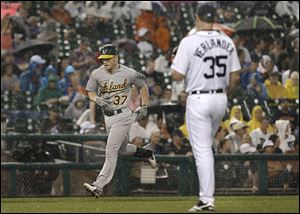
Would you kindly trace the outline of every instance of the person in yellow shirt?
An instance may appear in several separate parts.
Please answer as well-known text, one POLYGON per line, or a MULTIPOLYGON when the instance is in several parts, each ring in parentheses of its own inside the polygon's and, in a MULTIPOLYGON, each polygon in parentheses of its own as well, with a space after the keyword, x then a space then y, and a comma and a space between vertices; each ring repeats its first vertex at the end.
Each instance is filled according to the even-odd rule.
POLYGON ((271 72, 269 75, 269 79, 265 80, 265 82, 264 84, 267 90, 268 97, 271 99, 275 99, 286 98, 288 97, 288 94, 286 89, 284 86, 283 87, 279 81, 279 73, 277 72, 271 72))
POLYGON ((185 138, 188 138, 189 137, 187 129, 186 120, 186 113, 184 116, 184 124, 182 125, 178 128, 183 134, 185 138))
POLYGON ((254 129, 259 128, 263 117, 263 110, 261 106, 257 105, 253 107, 251 115, 251 119, 247 124, 249 127, 249 132, 253 131, 254 129))
POLYGON ((285 85, 285 86, 288 96, 289 99, 299 99, 299 73, 297 71, 293 71, 290 75, 290 78, 287 79, 285 85))
MULTIPOLYGON (((247 124, 249 127, 247 131, 249 133, 256 129, 261 127, 261 123, 265 115, 265 114, 261 106, 259 105, 257 105, 253 107, 251 115, 251 119, 247 124)), ((268 127, 267 131, 272 134, 273 132, 274 134, 274 130, 271 123, 268 127)))

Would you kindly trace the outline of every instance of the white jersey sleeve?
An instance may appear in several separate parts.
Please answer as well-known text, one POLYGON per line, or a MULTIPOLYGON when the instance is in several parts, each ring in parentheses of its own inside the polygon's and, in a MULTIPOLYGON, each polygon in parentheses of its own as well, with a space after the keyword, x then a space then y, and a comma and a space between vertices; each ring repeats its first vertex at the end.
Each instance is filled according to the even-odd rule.
POLYGON ((178 47, 178 49, 175 57, 172 64, 171 68, 176 71, 184 75, 186 75, 187 72, 189 67, 189 62, 188 47, 184 38, 180 43, 178 47))

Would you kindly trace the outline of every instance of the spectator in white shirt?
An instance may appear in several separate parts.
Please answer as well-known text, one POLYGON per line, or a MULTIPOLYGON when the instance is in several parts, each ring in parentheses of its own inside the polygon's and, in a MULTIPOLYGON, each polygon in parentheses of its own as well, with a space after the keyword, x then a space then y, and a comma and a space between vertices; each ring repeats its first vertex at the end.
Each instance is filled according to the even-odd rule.
POLYGON ((148 37, 149 39, 149 33, 150 33, 148 29, 143 27, 144 28, 140 28, 138 31, 139 43, 138 41, 137 45, 142 55, 143 54, 146 58, 150 58, 153 54, 153 46, 151 42, 150 44, 148 37))
POLYGON ((261 122, 261 124, 259 128, 255 129, 251 132, 250 131, 251 142, 252 140, 252 145, 257 148, 258 146, 258 149, 262 148, 262 144, 267 140, 268 140, 271 135, 272 134, 268 132, 268 128, 270 124, 270 122, 269 118, 265 117, 264 117, 261 122))

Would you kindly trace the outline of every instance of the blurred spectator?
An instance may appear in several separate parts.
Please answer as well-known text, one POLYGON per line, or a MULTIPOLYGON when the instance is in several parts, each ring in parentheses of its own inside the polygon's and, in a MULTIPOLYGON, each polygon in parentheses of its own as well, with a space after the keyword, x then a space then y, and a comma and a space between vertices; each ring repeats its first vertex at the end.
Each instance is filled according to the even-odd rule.
POLYGON ((250 63, 249 69, 242 72, 240 78, 240 82, 243 88, 246 89, 248 84, 250 83, 250 80, 253 75, 256 74, 257 80, 261 83, 265 82, 264 81, 264 78, 262 74, 257 70, 259 61, 259 58, 257 57, 253 57, 251 62, 250 63))
POLYGON ((183 133, 179 130, 174 130, 174 132, 172 134, 172 143, 166 146, 165 150, 166 152, 166 154, 173 155, 181 155, 192 156, 192 150, 189 142, 185 137, 184 139, 183 133))
POLYGON ((259 150, 263 149, 262 148, 263 143, 267 140, 268 140, 272 133, 269 132, 268 129, 270 125, 270 121, 269 118, 265 117, 263 117, 261 121, 260 127, 255 129, 252 131, 250 133, 252 145, 259 150))
POLYGON ((20 91, 20 86, 19 81, 16 75, 14 74, 13 73, 13 65, 8 64, 4 64, 3 68, 1 68, 1 74, 2 72, 1 79, 1 92, 3 92, 7 90, 15 94, 20 91))
POLYGON ((256 98, 261 102, 265 100, 267 100, 268 97, 267 90, 264 84, 260 82, 260 75, 256 73, 252 73, 251 78, 250 76, 250 81, 245 92, 245 94, 250 100, 254 100, 256 98))
POLYGON ((295 148, 294 149, 295 137, 293 134, 292 136, 290 122, 287 120, 277 120, 275 124, 278 130, 278 135, 280 139, 280 149, 284 152, 282 153, 287 153, 294 152, 295 148))
POLYGON ((154 41, 155 23, 155 16, 152 11, 151 2, 149 2, 143 1, 145 2, 141 2, 138 7, 141 10, 140 15, 137 16, 135 22, 135 28, 137 33, 139 34, 140 30, 144 28, 148 30, 150 35, 149 34, 149 39, 154 45, 154 41))
POLYGON ((169 143, 171 139, 171 135, 168 129, 165 117, 164 118, 164 114, 162 114, 162 116, 157 117, 157 125, 160 131, 160 135, 161 139, 162 140, 169 143))
POLYGON ((257 38, 254 42, 254 50, 252 50, 250 54, 252 59, 255 58, 261 59, 266 49, 266 44, 264 40, 265 39, 259 38, 257 38))
POLYGON ((231 143, 230 139, 224 138, 226 139, 221 140, 219 146, 220 144, 220 152, 218 153, 223 154, 230 154, 231 152, 231 147, 232 143, 231 143))
POLYGON ((30 16, 28 19, 28 25, 30 32, 30 39, 37 39, 37 35, 41 32, 40 31, 38 24, 38 17, 34 16, 30 16))
POLYGON ((172 93, 171 89, 167 88, 164 88, 162 94, 162 96, 160 100, 160 104, 167 103, 171 103, 172 101, 171 99, 172 93))
POLYGON ((53 6, 51 10, 51 15, 56 21, 65 26, 68 25, 72 24, 73 22, 72 18, 68 11, 64 7, 66 3, 64 2, 66 1, 57 1, 53 6))
POLYGON ((80 72, 80 76, 81 84, 84 85, 85 85, 87 80, 88 80, 89 75, 89 71, 91 71, 96 64, 96 61, 94 53, 90 50, 89 44, 90 44, 88 39, 86 38, 82 38, 79 48, 75 49, 72 53, 70 57, 70 62, 74 67, 75 70, 80 72))
MULTIPOLYGON (((251 146, 251 144, 249 143, 244 143, 244 141, 247 141, 245 140, 243 140, 243 143, 241 145, 239 149, 241 154, 248 154, 255 153, 257 151, 255 147, 251 146)), ((245 135, 247 135, 246 133, 245 135)), ((248 141, 248 139, 246 140, 248 141)))
MULTIPOLYGON (((52 65, 48 65, 45 70, 42 78, 41 79, 41 87, 47 86, 48 85, 48 81, 50 74, 56 75, 57 73, 57 69, 52 65)), ((58 75, 57 77, 59 78, 58 75)), ((57 86, 58 88, 58 85, 57 86)))
MULTIPOLYGON (((282 171, 283 173, 283 167, 281 162, 276 160, 268 160, 267 163, 268 171, 268 175, 269 187, 274 187, 275 184, 279 184, 280 187, 284 186, 283 185, 283 176, 282 171)), ((268 140, 263 143, 263 153, 268 154, 273 154, 274 152, 274 144, 272 141, 268 140)))
POLYGON ((269 79, 265 80, 265 82, 264 84, 267 90, 268 97, 271 99, 275 99, 286 98, 288 97, 288 94, 286 88, 283 86, 281 84, 279 80, 279 73, 277 72, 271 72, 269 75, 269 79))
POLYGON ((159 131, 153 131, 150 137, 150 143, 149 143, 151 147, 152 147, 155 154, 165 154, 165 147, 164 143, 161 138, 160 133, 159 131))
POLYGON ((290 76, 286 81, 285 85, 284 85, 287 91, 288 97, 290 99, 299 99, 299 73, 296 71, 294 71, 290 73, 290 76))
POLYGON ((77 120, 83 113, 86 109, 87 103, 87 97, 80 94, 76 94, 76 95, 65 111, 64 114, 64 118, 72 119, 76 119, 77 120))
MULTIPOLYGON (((174 130, 179 128, 182 132, 183 131, 180 127, 184 124, 184 119, 185 115, 186 103, 187 95, 183 90, 178 97, 178 105, 173 107, 176 108, 176 111, 174 112, 165 112, 165 116, 166 120, 167 128, 170 133, 172 133, 174 130)), ((184 136, 187 137, 185 130, 184 132, 184 136)), ((171 103, 170 103, 171 105, 173 104, 171 103)))
POLYGON ((284 74, 288 71, 290 66, 291 60, 291 53, 290 53, 286 51, 282 52, 278 57, 278 62, 276 64, 278 67, 278 69, 281 75, 282 79, 283 86, 285 83, 284 74))
MULTIPOLYGON (((3 60, 3 65, 12 65, 13 73, 15 75, 19 78, 19 77, 22 72, 19 68, 17 64, 16 63, 16 59, 11 51, 9 51, 5 53, 2 58, 3 60)), ((2 59, 1 61, 1 67, 2 65, 2 59)), ((1 70, 3 69, 2 67, 1 70)))
POLYGON ((220 142, 225 139, 225 136, 228 135, 228 131, 223 126, 219 126, 219 127, 214 138, 213 143, 213 152, 216 154, 220 153, 220 142))
POLYGON ((141 54, 145 56, 147 58, 151 57, 153 54, 153 45, 151 41, 150 40, 150 33, 148 29, 143 27, 138 30, 138 40, 137 45, 139 49, 141 54))
MULTIPOLYGON (((284 53, 285 51, 285 41, 281 39, 278 39, 274 41, 273 46, 269 53, 270 58, 273 59, 274 64, 279 65, 279 59, 280 55, 284 53)), ((279 69, 279 73, 281 70, 282 69, 279 69)))
POLYGON ((48 78, 48 82, 47 85, 39 89, 37 96, 35 98, 35 104, 38 105, 45 104, 48 106, 59 104, 59 99, 63 94, 63 92, 59 89, 57 89, 57 85, 56 87, 59 78, 58 76, 54 74, 50 74, 48 78))
POLYGON ((242 139, 244 135, 246 132, 246 128, 248 127, 245 123, 241 122, 237 122, 232 125, 232 129, 234 133, 228 135, 228 136, 225 137, 230 140, 231 144, 230 147, 230 151, 232 154, 237 153, 239 153, 239 148, 242 143, 242 139))
MULTIPOLYGON (((275 73, 279 72, 278 68, 274 63, 274 62, 269 55, 262 55, 262 56, 259 63, 258 67, 258 71, 262 74, 265 79, 267 79, 269 77, 270 73, 275 73)), ((279 73, 278 74, 279 76, 279 73)))
POLYGON ((167 53, 170 47, 170 32, 167 26, 167 22, 165 17, 161 16, 160 16, 156 18, 156 27, 154 35, 155 47, 160 49, 164 52, 162 53, 167 53))
POLYGON ((99 40, 103 40, 101 39, 105 38, 104 33, 105 32, 107 31, 106 28, 99 27, 99 21, 97 17, 88 14, 85 19, 83 23, 76 29, 79 34, 83 37, 88 39, 90 42, 91 49, 94 51, 98 51, 99 47, 99 44, 96 42, 99 40), (94 31, 91 33, 92 29, 94 31))
POLYGON ((50 9, 45 7, 40 9, 40 15, 43 21, 43 23, 40 28, 40 32, 37 36, 37 37, 39 40, 51 42, 56 43, 57 36, 56 31, 56 21, 51 17, 50 10, 50 9))
POLYGON ((72 85, 71 82, 72 77, 76 71, 75 70, 73 66, 71 65, 69 65, 65 68, 64 73, 64 78, 60 80, 58 84, 59 84, 59 87, 62 91, 63 89, 63 94, 65 95, 69 95, 69 90, 68 90, 71 85, 72 85))
POLYGON ((289 120, 293 128, 298 125, 298 118, 297 113, 290 108, 290 104, 291 104, 289 100, 287 99, 281 99, 279 103, 279 106, 277 111, 275 112, 274 117, 275 120, 289 120))
POLYGON ((64 5, 64 9, 66 9, 69 13, 72 18, 75 18, 84 19, 84 15, 86 15, 82 12, 84 12, 84 2, 76 1, 69 1, 64 5))
POLYGON ((150 96, 151 94, 149 101, 149 106, 154 106, 159 105, 159 103, 162 93, 162 88, 159 84, 155 84, 152 88, 151 90, 150 88, 150 96))
POLYGON ((55 134, 59 133, 63 133, 65 128, 64 125, 66 125, 62 122, 59 108, 56 106, 50 106, 48 110, 48 117, 42 121, 41 130, 42 133, 51 133, 55 134))
POLYGON ((21 74, 19 79, 20 81, 20 85, 22 93, 23 92, 30 91, 31 94, 36 95, 41 84, 42 72, 43 67, 46 62, 46 60, 42 58, 38 55, 33 55, 30 60, 29 69, 21 74))
MULTIPOLYGON (((291 71, 298 71, 299 73, 299 36, 298 36, 291 42, 292 50, 290 63, 290 67, 289 67, 291 71)), ((298 30, 299 32, 299 29, 298 30)))
POLYGON ((134 122, 129 131, 129 140, 131 143, 134 139, 134 138, 138 137, 150 139, 152 133, 158 131, 160 131, 159 130, 158 126, 154 123, 148 120, 150 119, 148 117, 138 122, 134 122))
POLYGON ((170 70, 170 61, 168 59, 169 57, 169 53, 165 54, 159 53, 159 55, 155 60, 155 65, 154 69, 159 73, 168 73, 170 70))
POLYGON ((159 84, 162 88, 165 85, 164 80, 164 75, 156 70, 155 67, 155 60, 154 62, 153 58, 148 58, 146 61, 146 72, 145 74, 147 78, 146 82, 150 91, 154 86, 155 84, 159 84))
POLYGON ((252 59, 251 61, 251 56, 249 51, 245 46, 244 48, 245 41, 244 37, 241 36, 237 34, 235 34, 232 39, 238 51, 238 49, 239 49, 243 51, 244 57, 244 62, 248 64, 251 63, 252 59))
POLYGON ((286 15, 290 17, 293 17, 297 19, 299 22, 299 2, 295 1, 278 1, 276 4, 275 10, 277 14, 281 17, 284 17, 282 16, 286 15))
MULTIPOLYGON (((249 127, 248 133, 249 131, 249 133, 256 129, 261 127, 261 123, 264 116, 264 113, 262 107, 259 105, 257 105, 253 107, 251 115, 251 119, 247 124, 249 127)), ((272 126, 269 126, 268 131, 273 132, 273 130, 272 126)))
POLYGON ((237 49, 237 52, 238 56, 241 66, 241 74, 247 72, 249 70, 250 64, 252 62, 246 62, 245 59, 245 52, 241 49, 237 49))
POLYGON ((13 45, 12 30, 13 24, 9 16, 10 15, 5 15, 1 20, 1 54, 3 50, 4 51, 8 51, 13 49, 13 45))
MULTIPOLYGON (((12 17, 13 23, 14 23, 12 31, 13 31, 13 34, 19 34, 20 36, 19 40, 24 41, 28 40, 31 38, 31 34, 28 22, 28 11, 24 6, 20 6, 22 7, 19 7, 18 11, 15 16, 12 17)), ((18 38, 13 38, 16 39, 18 38)))
POLYGON ((283 152, 281 148, 280 147, 280 139, 278 135, 276 134, 272 134, 269 138, 269 140, 273 142, 274 146, 274 153, 282 154, 283 152))

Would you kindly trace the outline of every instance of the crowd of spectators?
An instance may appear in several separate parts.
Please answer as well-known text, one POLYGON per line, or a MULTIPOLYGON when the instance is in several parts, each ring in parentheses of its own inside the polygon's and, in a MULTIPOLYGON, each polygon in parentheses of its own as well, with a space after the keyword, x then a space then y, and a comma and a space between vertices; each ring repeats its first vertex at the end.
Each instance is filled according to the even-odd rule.
MULTIPOLYGON (((156 154, 183 155, 192 155, 185 123, 185 103, 187 96, 184 90, 184 81, 178 82, 170 80, 170 66, 180 40, 192 30, 194 13, 200 3, 194 2, 183 3, 167 2, 111 2, 76 1, 30 2, 21 2, 14 16, 4 15, 1 19, 1 97, 5 102, 1 106, 1 126, 11 128, 2 131, 54 133, 79 132, 86 120, 97 126, 89 126, 95 129, 103 130, 104 125, 102 111, 88 100, 84 89, 91 71, 101 65, 97 58, 99 47, 110 42, 119 46, 121 63, 136 69, 146 75, 150 96, 150 115, 142 121, 133 124, 129 133, 130 142, 141 146, 147 143, 152 143, 156 154), (54 44, 52 51, 32 50, 19 54, 21 46, 30 40, 37 40, 54 44), (35 118, 32 126, 28 126, 28 118, 35 118), (24 124, 21 128, 15 127, 16 122, 24 124)), ((246 9, 231 2, 212 2, 218 9, 218 22, 229 26, 240 20, 256 15, 265 16, 276 19, 285 29, 279 32, 253 32, 246 34, 237 32, 230 35, 236 45, 241 65, 241 85, 229 96, 228 111, 214 139, 213 150, 215 154, 280 153, 299 153, 299 143, 299 25, 299 2, 267 1, 250 3, 246 9)), ((277 171, 298 173, 293 164, 271 161, 268 165, 269 172, 277 171)), ((138 91, 133 87, 130 106, 133 111, 140 103, 138 91)))

